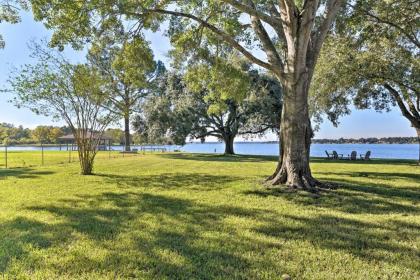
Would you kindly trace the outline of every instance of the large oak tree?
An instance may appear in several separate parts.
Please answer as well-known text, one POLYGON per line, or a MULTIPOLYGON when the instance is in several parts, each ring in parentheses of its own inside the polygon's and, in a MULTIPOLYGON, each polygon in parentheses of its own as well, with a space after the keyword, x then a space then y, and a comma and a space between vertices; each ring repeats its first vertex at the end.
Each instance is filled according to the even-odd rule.
POLYGON ((172 1, 168 0, 154 1, 77 1, 73 2, 48 0, 31 1, 36 19, 44 21, 48 27, 55 29, 52 44, 61 46, 70 41, 75 47, 83 45, 83 40, 91 34, 98 26, 105 27, 122 20, 133 24, 129 31, 136 33, 142 28, 158 29, 163 21, 176 17, 184 23, 180 29, 175 24, 170 26, 169 35, 175 40, 189 34, 199 37, 214 37, 238 51, 253 63, 271 72, 282 84, 284 91, 284 103, 281 126, 281 151, 277 169, 271 178, 273 184, 286 184, 292 187, 314 190, 320 183, 312 176, 309 164, 310 141, 313 134, 308 109, 308 93, 319 53, 329 30, 344 0, 215 0, 193 1, 172 1), (258 49, 265 54, 258 57, 253 49, 258 49))
POLYGON ((234 154, 234 140, 237 136, 250 137, 263 134, 268 131, 278 132, 282 103, 282 92, 281 87, 276 79, 255 70, 246 69, 242 70, 225 63, 220 62, 216 67, 203 64, 196 65, 182 76, 179 72, 167 72, 159 84, 154 93, 148 96, 142 108, 142 114, 137 116, 134 126, 144 141, 156 143, 172 143, 183 146, 188 138, 205 140, 209 136, 217 138, 225 143, 225 154, 234 154))

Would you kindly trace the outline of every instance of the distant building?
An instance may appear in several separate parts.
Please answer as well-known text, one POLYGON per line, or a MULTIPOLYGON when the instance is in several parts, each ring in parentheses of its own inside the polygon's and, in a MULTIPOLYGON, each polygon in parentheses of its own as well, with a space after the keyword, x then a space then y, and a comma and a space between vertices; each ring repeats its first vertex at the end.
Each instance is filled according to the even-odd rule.
MULTIPOLYGON (((87 132, 86 137, 88 139, 100 139, 99 141, 98 150, 106 151, 111 149, 111 147, 113 139, 107 135, 96 133, 87 132)), ((61 149, 61 145, 65 145, 67 150, 71 149, 72 150, 77 150, 77 145, 76 140, 73 134, 69 134, 58 138, 58 140, 60 144, 60 151, 61 149)))

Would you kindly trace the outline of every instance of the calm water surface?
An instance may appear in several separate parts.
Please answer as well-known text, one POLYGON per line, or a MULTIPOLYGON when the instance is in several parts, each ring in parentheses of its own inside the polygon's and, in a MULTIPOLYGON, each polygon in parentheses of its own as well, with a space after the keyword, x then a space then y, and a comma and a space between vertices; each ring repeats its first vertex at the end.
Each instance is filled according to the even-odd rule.
MULTIPOLYGON (((330 152, 334 150, 343 155, 346 156, 355 150, 358 154, 363 154, 370 150, 373 158, 402 159, 418 159, 419 149, 419 145, 415 144, 312 144, 311 149, 311 156, 318 157, 326 157, 325 150, 330 152)), ((279 151, 279 145, 276 143, 234 143, 235 152, 238 154, 265 155, 278 155, 279 151)), ((224 153, 224 143, 192 143, 186 145, 181 148, 182 151, 198 153, 224 153)))
MULTIPOLYGON (((330 152, 334 150, 343 155, 346 156, 355 150, 358 154, 363 154, 370 150, 373 158, 400 159, 418 159, 419 149, 419 145, 415 144, 313 144, 311 147, 311 156, 318 157, 325 157, 325 150, 330 152)), ((260 155, 278 155, 279 147, 277 143, 246 143, 240 142, 234 144, 235 151, 237 154, 260 155)), ((183 146, 164 146, 171 151, 177 149, 185 152, 198 153, 224 153, 224 143, 190 143, 183 146)), ((21 151, 28 150, 40 150, 40 147, 9 147, 9 150, 17 150, 21 151)), ((58 147, 46 147, 45 150, 58 150, 58 147)), ((121 150, 122 146, 113 146, 113 150, 121 150)))

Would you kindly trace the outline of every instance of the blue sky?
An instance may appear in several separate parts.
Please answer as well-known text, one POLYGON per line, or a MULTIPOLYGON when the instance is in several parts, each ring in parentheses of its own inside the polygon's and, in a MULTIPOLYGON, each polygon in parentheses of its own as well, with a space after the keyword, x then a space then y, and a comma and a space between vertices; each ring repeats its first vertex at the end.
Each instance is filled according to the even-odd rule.
MULTIPOLYGON (((347 138, 400 136, 415 136, 415 130, 411 128, 409 123, 401 114, 396 107, 394 110, 388 113, 380 113, 370 110, 366 110, 362 111, 354 109, 351 115, 342 118, 338 128, 334 127, 327 121, 322 124, 320 129, 316 134, 316 138, 337 138, 342 137, 347 138)), ((31 40, 47 39, 51 36, 51 32, 45 28, 42 24, 33 20, 31 14, 25 13, 20 24, 13 25, 1 23, 0 28, 0 32, 3 36, 6 42, 6 48, 0 51, 0 88, 5 88, 9 70, 13 66, 18 66, 27 63, 31 63, 30 52, 27 45, 31 40)), ((9 94, 0 93, 0 122, 7 122, 32 128, 41 124, 45 125, 48 124, 63 125, 52 122, 50 118, 38 116, 26 109, 18 109, 8 102, 10 98, 9 94)), ((167 61, 166 54, 169 48, 168 40, 159 33, 156 34, 148 33, 147 38, 151 43, 156 59, 167 61)), ((67 57, 76 62, 84 59, 84 54, 80 52, 76 52, 69 48, 65 50, 67 57)), ((272 140, 274 136, 270 135, 266 138, 272 140)))

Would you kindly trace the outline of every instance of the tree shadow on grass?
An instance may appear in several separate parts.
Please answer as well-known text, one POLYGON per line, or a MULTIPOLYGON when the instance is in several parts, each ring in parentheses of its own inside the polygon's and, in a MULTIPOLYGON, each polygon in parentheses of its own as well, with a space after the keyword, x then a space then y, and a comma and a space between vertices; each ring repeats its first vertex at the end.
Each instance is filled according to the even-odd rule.
MULTIPOLYGON (((212 205, 190 199, 179 198, 148 192, 152 188, 191 188, 198 191, 216 190, 217 185, 224 185, 239 178, 201 174, 176 174, 169 174, 137 176, 101 175, 107 183, 114 183, 121 187, 114 192, 107 192, 95 195, 82 195, 48 204, 39 203, 37 207, 28 207, 22 210, 30 212, 33 217, 40 214, 56 217, 54 225, 24 218, 18 218, 0 224, 0 271, 7 274, 11 262, 30 258, 23 266, 31 270, 48 265, 47 269, 59 275, 64 271, 69 277, 91 272, 98 272, 102 275, 115 274, 115 278, 186 279, 256 279, 264 275, 273 278, 281 274, 268 274, 278 271, 287 271, 287 267, 281 267, 263 253, 274 249, 281 250, 283 245, 279 240, 301 240, 332 251, 349 253, 368 261, 394 262, 398 265, 416 271, 418 264, 414 263, 419 252, 412 248, 408 248, 392 240, 414 240, 418 232, 418 225, 400 221, 390 221, 383 225, 330 215, 321 215, 313 217, 286 215, 264 209, 256 209, 225 205, 212 205), (41 259, 42 253, 30 254, 33 247, 43 250, 51 249, 60 253, 55 264, 46 263, 41 259), (240 232, 245 228, 271 238, 263 240, 257 236, 247 237, 240 232), (88 252, 97 248, 106 255, 99 261, 88 252), (230 223, 232 219, 239 219, 241 223, 230 223), (259 221, 259 225, 253 226, 253 221, 259 221), (75 254, 77 258, 67 257, 75 254)), ((357 213, 385 213, 385 209, 369 204, 372 196, 390 202, 398 194, 378 191, 370 195, 367 188, 366 193, 351 194, 354 190, 344 189, 350 193, 348 200, 339 202, 327 196, 314 200, 306 195, 269 191, 264 194, 286 196, 301 204, 314 202, 323 207, 348 211, 353 202, 357 213), (357 205, 359 199, 368 205, 357 205)), ((416 213, 415 209, 400 209, 396 205, 386 204, 391 209, 416 213)), ((49 258, 51 251, 45 253, 49 258)), ((381 189, 385 186, 374 186, 381 189)))
POLYGON ((124 188, 143 188, 152 189, 150 188, 167 189, 165 190, 180 188, 198 191, 212 191, 221 190, 225 188, 229 188, 229 183, 244 179, 239 177, 231 176, 214 175, 197 173, 161 173, 163 174, 151 175, 137 175, 133 176, 127 175, 105 174, 96 174, 96 176, 103 177, 107 183, 115 184, 119 187, 124 188))
POLYGON ((50 175, 55 173, 51 171, 43 171, 35 170, 31 168, 13 168, 11 169, 1 169, 0 172, 0 179, 10 177, 26 179, 31 179, 44 175, 50 175))
POLYGON ((406 223, 401 224, 400 221, 391 220, 381 224, 324 214, 311 217, 285 215, 283 222, 273 221, 255 229, 256 232, 269 236, 277 238, 307 241, 322 248, 335 251, 343 251, 368 261, 376 262, 381 261, 392 263, 410 269, 414 276, 416 272, 420 271, 420 263, 418 259, 420 253, 419 249, 413 247, 409 247, 398 242, 413 240, 418 236, 418 225, 406 223))
MULTIPOLYGON (((61 218, 64 222, 54 225, 41 225, 43 236, 52 238, 41 241, 48 245, 63 246, 73 240, 74 233, 80 234, 91 240, 95 240, 95 245, 107 250, 107 255, 104 262, 98 264, 87 256, 78 256, 83 262, 60 260, 60 266, 67 271, 78 273, 93 268, 103 272, 115 272, 117 276, 124 278, 141 278, 147 276, 156 279, 240 279, 252 277, 252 264, 257 265, 258 260, 251 261, 240 255, 260 250, 267 250, 279 246, 273 243, 247 239, 243 237, 237 238, 237 229, 223 222, 226 218, 231 217, 246 219, 253 219, 264 214, 262 211, 222 205, 214 206, 183 199, 147 193, 141 194, 133 192, 117 193, 108 193, 97 195, 82 195, 72 199, 63 200, 53 205, 30 207, 25 210, 37 212, 45 212, 61 218), (128 243, 121 249, 121 237, 128 243), (61 239, 60 244, 54 243, 59 238, 54 235, 59 235, 61 239)), ((18 224, 14 221, 6 225, 6 232, 20 232, 18 224)), ((36 226, 33 230, 28 226, 28 236, 37 234, 40 230, 36 226)), ((17 237, 17 244, 28 244, 28 239, 17 237)), ((3 265, 1 272, 7 270, 7 265, 3 265)), ((3 244, 4 240, 0 240, 0 249, 3 244)), ((19 258, 22 253, 13 256, 19 258)))
POLYGON ((341 211, 348 213, 362 213, 382 214, 391 213, 414 214, 420 213, 420 187, 406 186, 400 185, 397 187, 390 184, 378 183, 378 181, 387 182, 385 181, 402 180, 411 183, 415 183, 420 182, 420 174, 410 173, 400 173, 396 172, 392 173, 382 172, 317 172, 321 180, 324 178, 329 181, 339 186, 337 191, 328 192, 315 199, 306 194, 291 192, 284 188, 259 189, 247 191, 244 194, 266 197, 270 196, 279 197, 283 197, 296 203, 306 205, 313 205, 317 207, 328 208, 341 211))
POLYGON ((329 208, 334 210, 338 210, 346 213, 361 214, 369 213, 374 214, 389 214, 393 213, 412 214, 416 214, 420 213, 420 209, 419 205, 420 199, 420 189, 400 187, 396 188, 388 185, 375 183, 362 183, 356 182, 346 179, 335 180, 329 180, 340 185, 339 189, 331 192, 325 193, 315 199, 306 193, 301 193, 291 192, 285 189, 279 188, 250 190, 244 192, 245 194, 263 197, 283 197, 288 200, 300 205, 325 208, 329 208))
MULTIPOLYGON (((99 272, 104 275, 115 274, 115 278, 188 279, 256 279, 265 273, 287 270, 267 257, 264 253, 271 250, 282 250, 283 240, 301 240, 332 251, 349 253, 366 261, 379 262, 391 262, 414 271, 420 267, 415 261, 419 254, 418 249, 407 247, 393 241, 415 240, 420 225, 391 220, 385 224, 381 224, 324 214, 310 217, 286 214, 278 215, 262 209, 248 209, 226 205, 211 205, 191 200, 150 193, 139 193, 128 191, 121 193, 108 192, 97 195, 80 195, 74 198, 57 201, 56 203, 27 208, 24 210, 36 213, 47 213, 56 217, 59 222, 50 224, 20 218, 0 224, 0 272, 7 273, 10 260, 18 261, 24 258, 31 259, 31 263, 35 268, 45 266, 43 262, 30 254, 29 248, 47 249, 54 248, 61 254, 57 264, 47 268, 58 275, 64 270, 70 277, 82 273, 99 272), (96 248, 107 251, 102 261, 92 258, 88 252, 74 246, 75 236, 82 236, 82 240, 91 240, 96 248), (258 219, 258 224, 244 222, 245 228, 271 238, 263 240, 257 236, 247 237, 241 233, 242 228, 228 222, 230 218, 253 221, 258 219), (77 255, 76 260, 67 255, 77 255), (1 255, 1 248, 7 248, 1 255), (71 249, 78 248, 78 252, 71 249)), ((93 250, 88 245, 85 250, 93 250)))
POLYGON ((34 248, 39 249, 45 249, 66 240, 66 237, 60 234, 60 229, 52 225, 22 217, 18 217, 0 224, 0 274, 6 271, 11 259, 19 259, 27 256, 29 250, 34 248))
POLYGON ((232 155, 210 154, 188 153, 169 153, 167 154, 158 154, 158 156, 167 159, 191 160, 196 161, 201 161, 224 162, 266 162, 275 161, 278 157, 269 156, 265 156, 243 155, 232 155))

